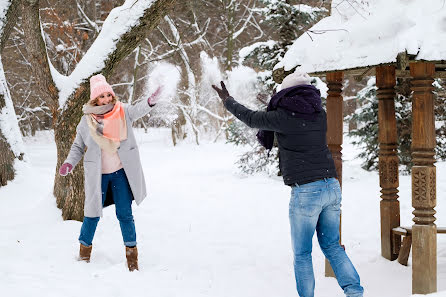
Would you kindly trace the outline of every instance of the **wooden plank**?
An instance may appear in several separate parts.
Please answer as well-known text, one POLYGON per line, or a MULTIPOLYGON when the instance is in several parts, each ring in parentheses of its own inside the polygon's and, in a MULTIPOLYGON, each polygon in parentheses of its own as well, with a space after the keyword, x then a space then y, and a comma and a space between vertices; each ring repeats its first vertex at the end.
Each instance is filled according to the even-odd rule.
MULTIPOLYGON (((402 235, 411 234, 412 232, 412 227, 395 227, 397 228, 393 228, 392 231, 395 234, 402 235)), ((446 234, 446 227, 437 227, 437 234, 446 234)))
POLYGON ((403 227, 397 227, 392 229, 393 234, 395 234, 403 236, 408 235, 406 234, 411 233, 411 228, 410 231, 407 229, 403 227))
POLYGON ((399 250, 398 261, 399 263, 405 266, 407 266, 409 256, 412 243, 412 236, 410 235, 404 237, 402 245, 400 251, 399 250))

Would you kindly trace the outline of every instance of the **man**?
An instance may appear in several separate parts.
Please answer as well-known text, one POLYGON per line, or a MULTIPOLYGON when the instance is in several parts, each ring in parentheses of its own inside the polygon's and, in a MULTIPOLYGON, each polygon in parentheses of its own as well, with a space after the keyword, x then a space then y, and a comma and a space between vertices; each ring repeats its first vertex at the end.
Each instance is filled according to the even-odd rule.
POLYGON ((315 284, 312 262, 312 238, 316 230, 320 247, 332 266, 340 286, 347 297, 363 297, 363 291, 358 274, 339 242, 339 235, 341 191, 331 153, 328 149, 326 141, 326 114, 321 105, 320 91, 310 84, 311 80, 307 73, 294 72, 286 77, 281 86, 281 90, 271 98, 266 112, 262 111, 253 111, 240 104, 231 97, 222 81, 221 89, 212 84, 226 108, 240 120, 250 127, 261 129, 257 135, 260 143, 268 149, 272 148, 275 134, 278 142, 280 157, 280 169, 283 175, 284 183, 292 187, 289 209, 296 284, 299 297, 313 297, 315 284))

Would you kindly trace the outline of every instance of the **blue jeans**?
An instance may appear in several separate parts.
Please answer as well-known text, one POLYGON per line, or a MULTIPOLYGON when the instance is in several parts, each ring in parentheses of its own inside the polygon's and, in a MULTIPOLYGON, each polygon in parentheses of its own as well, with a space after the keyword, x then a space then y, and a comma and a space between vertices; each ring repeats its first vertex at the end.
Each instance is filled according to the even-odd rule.
POLYGON ((302 185, 296 185, 292 187, 289 209, 289 214, 291 229, 292 246, 294 257, 294 267, 297 290, 300 297, 313 297, 315 284, 312 260, 312 238, 316 230, 319 244, 325 256, 329 260, 337 279, 338 283, 343 290, 346 296, 353 297, 363 297, 363 288, 360 284, 360 279, 358 274, 350 260, 342 247, 339 243, 340 236, 339 231, 340 219, 341 190, 338 180, 334 178, 324 178, 324 179, 302 185))
MULTIPOLYGON (((136 246, 136 231, 131 207, 132 201, 132 192, 123 168, 117 171, 109 174, 102 174, 101 184, 102 192, 102 204, 104 204, 108 187, 110 186, 113 198, 116 208, 116 215, 119 221, 122 235, 125 246, 136 246)), ((98 217, 84 217, 83 223, 80 231, 79 242, 86 246, 91 246, 97 225, 100 218, 98 217)))

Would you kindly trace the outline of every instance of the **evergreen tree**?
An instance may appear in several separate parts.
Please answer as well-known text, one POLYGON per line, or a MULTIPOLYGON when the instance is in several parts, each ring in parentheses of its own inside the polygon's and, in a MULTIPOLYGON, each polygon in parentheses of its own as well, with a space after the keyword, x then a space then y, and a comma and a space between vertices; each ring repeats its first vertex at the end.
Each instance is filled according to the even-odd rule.
MULTIPOLYGON (((259 172, 264 172, 270 175, 280 175, 279 168, 279 159, 277 145, 275 145, 269 153, 257 140, 256 135, 259 129, 254 129, 247 126, 239 120, 234 120, 227 128, 228 134, 227 142, 237 145, 241 145, 249 147, 247 151, 241 155, 239 160, 236 163, 241 172, 245 174, 251 174, 259 172)), ((266 103, 260 98, 255 109, 266 110, 266 103)))
POLYGON ((259 42, 244 49, 239 53, 244 62, 254 68, 262 71, 259 77, 271 91, 276 85, 272 79, 272 70, 275 64, 281 61, 287 50, 297 38, 308 30, 313 25, 328 14, 328 10, 324 8, 318 8, 303 4, 297 4, 298 1, 258 0, 263 4, 263 8, 258 10, 262 15, 263 19, 261 23, 273 31, 269 35, 273 38, 266 42, 259 42))
POLYGON ((364 160, 362 167, 367 170, 377 169, 378 153, 379 145, 377 136, 378 134, 378 101, 376 95, 376 91, 377 91, 375 78, 371 78, 362 90, 358 92, 358 102, 360 107, 350 116, 346 119, 358 122, 358 128, 350 131, 348 135, 354 137, 352 143, 355 145, 359 145, 364 149, 358 155, 358 157, 364 160))
MULTIPOLYGON (((360 106, 353 115, 347 118, 358 122, 358 128, 347 133, 354 138, 353 144, 361 146, 363 150, 357 156, 364 160, 362 167, 367 170, 378 170, 379 147, 378 136, 378 100, 377 98, 375 78, 370 78, 366 87, 361 90, 358 94, 358 100, 360 106)), ((411 150, 412 108, 410 84, 410 79, 398 79, 396 87, 397 96, 395 102, 395 110, 397 127, 398 143, 398 149, 397 151, 402 173, 410 173, 412 165, 411 150)), ((444 101, 446 92, 441 80, 436 80, 434 84, 436 97, 435 102, 435 112, 437 143, 436 152, 436 159, 441 160, 446 160, 446 142, 445 138, 446 132, 445 122, 446 118, 445 112, 446 108, 444 101)))

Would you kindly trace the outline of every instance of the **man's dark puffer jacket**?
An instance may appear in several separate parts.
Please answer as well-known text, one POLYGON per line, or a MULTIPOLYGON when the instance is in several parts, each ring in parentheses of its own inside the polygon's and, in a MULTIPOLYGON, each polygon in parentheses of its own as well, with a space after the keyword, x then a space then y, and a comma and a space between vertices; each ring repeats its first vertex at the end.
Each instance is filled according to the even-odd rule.
POLYGON ((225 107, 240 120, 250 127, 265 130, 274 131, 278 141, 280 158, 280 169, 282 173, 285 184, 290 186, 296 184, 300 185, 325 178, 337 177, 333 159, 326 142, 326 132, 327 128, 326 115, 325 111, 320 112, 314 121, 306 120, 295 116, 291 113, 281 108, 269 112, 261 111, 253 111, 240 104, 230 96, 225 102, 225 107))

